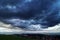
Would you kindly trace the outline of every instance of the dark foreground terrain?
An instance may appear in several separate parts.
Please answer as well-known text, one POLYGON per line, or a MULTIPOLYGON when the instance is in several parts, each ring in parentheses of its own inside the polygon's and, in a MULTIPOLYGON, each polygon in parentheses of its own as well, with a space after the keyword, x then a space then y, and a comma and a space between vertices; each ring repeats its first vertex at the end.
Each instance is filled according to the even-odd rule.
POLYGON ((56 36, 50 35, 51 36, 47 35, 43 35, 35 34, 37 35, 31 34, 32 35, 27 34, 29 35, 0 35, 0 40, 60 40, 60 36, 54 35, 56 36))

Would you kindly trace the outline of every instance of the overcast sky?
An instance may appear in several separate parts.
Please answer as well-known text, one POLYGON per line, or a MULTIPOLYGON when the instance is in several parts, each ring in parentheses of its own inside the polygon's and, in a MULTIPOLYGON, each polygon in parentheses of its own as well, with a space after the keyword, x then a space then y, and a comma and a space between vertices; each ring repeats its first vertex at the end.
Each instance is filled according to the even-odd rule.
POLYGON ((17 0, 19 1, 14 0, 10 1, 12 0, 0 0, 0 32, 16 32, 14 31, 18 32, 21 31, 19 32, 26 30, 30 31, 28 30, 33 31, 42 31, 42 32, 46 30, 47 30, 51 31, 49 30, 53 31, 54 29, 54 31, 59 32, 60 30, 58 29, 60 29, 59 25, 60 26, 59 22, 60 24, 60 0, 52 0, 54 1, 50 0, 17 0), (58 30, 58 31, 57 31, 57 30, 58 30))

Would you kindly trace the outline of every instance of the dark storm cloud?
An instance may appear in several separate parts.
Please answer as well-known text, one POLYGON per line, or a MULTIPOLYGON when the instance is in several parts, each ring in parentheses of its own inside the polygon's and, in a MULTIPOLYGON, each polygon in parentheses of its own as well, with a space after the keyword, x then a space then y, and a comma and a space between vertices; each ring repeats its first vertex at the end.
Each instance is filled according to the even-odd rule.
POLYGON ((5 1, 3 2, 2 2, 0 6, 0 10, 1 14, 0 15, 5 17, 9 16, 8 17, 14 16, 26 18, 29 18, 35 15, 36 14, 38 13, 36 12, 40 10, 40 3, 42 3, 38 0, 39 1, 35 0, 29 1, 25 0, 27 1, 23 0, 25 1, 21 0, 17 2, 19 3, 17 3, 14 1, 12 2, 17 4, 15 4, 11 5, 11 4, 10 0, 8 2, 7 1, 2 0, 5 1), (7 2, 5 5, 5 3, 4 3, 5 2, 7 2))
POLYGON ((60 7, 59 6, 60 6, 59 4, 60 4, 60 1, 59 0, 18 0, 18 1, 14 0, 11 1, 11 0, 6 0, 5 2, 4 0, 0 1, 0 19, 1 19, 1 21, 3 21, 3 22, 13 25, 13 26, 17 26, 22 28, 28 28, 29 29, 30 28, 30 29, 34 29, 35 30, 38 29, 37 27, 38 27, 39 24, 39 30, 40 28, 47 28, 47 27, 51 27, 58 24, 60 22, 59 20, 60 20, 60 7), (32 26, 31 25, 35 25, 35 28, 32 26), (33 21, 31 21, 32 19, 33 21), (37 26, 36 26, 37 25, 37 26))

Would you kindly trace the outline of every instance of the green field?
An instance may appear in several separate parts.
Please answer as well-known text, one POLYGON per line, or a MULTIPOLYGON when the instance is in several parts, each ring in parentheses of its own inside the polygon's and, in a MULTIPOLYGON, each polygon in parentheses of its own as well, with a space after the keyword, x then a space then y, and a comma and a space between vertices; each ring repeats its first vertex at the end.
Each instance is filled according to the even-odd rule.
POLYGON ((13 35, 0 35, 0 40, 34 40, 36 39, 32 39, 30 38, 24 37, 13 35))

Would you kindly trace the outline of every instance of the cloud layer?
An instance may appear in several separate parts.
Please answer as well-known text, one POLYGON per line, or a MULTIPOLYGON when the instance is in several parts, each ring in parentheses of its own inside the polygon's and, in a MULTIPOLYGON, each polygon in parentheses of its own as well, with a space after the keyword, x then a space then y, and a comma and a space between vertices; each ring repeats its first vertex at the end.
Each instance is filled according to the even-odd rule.
POLYGON ((48 30, 48 27, 52 27, 60 23, 60 0, 53 0, 55 1, 49 0, 17 0, 19 1, 14 0, 10 1, 10 0, 7 1, 7 0, 6 1, 2 0, 0 2, 0 21, 6 23, 4 24, 9 24, 13 26, 14 27, 23 28, 21 29, 30 30, 36 30, 34 31, 43 29, 47 28, 48 30))

